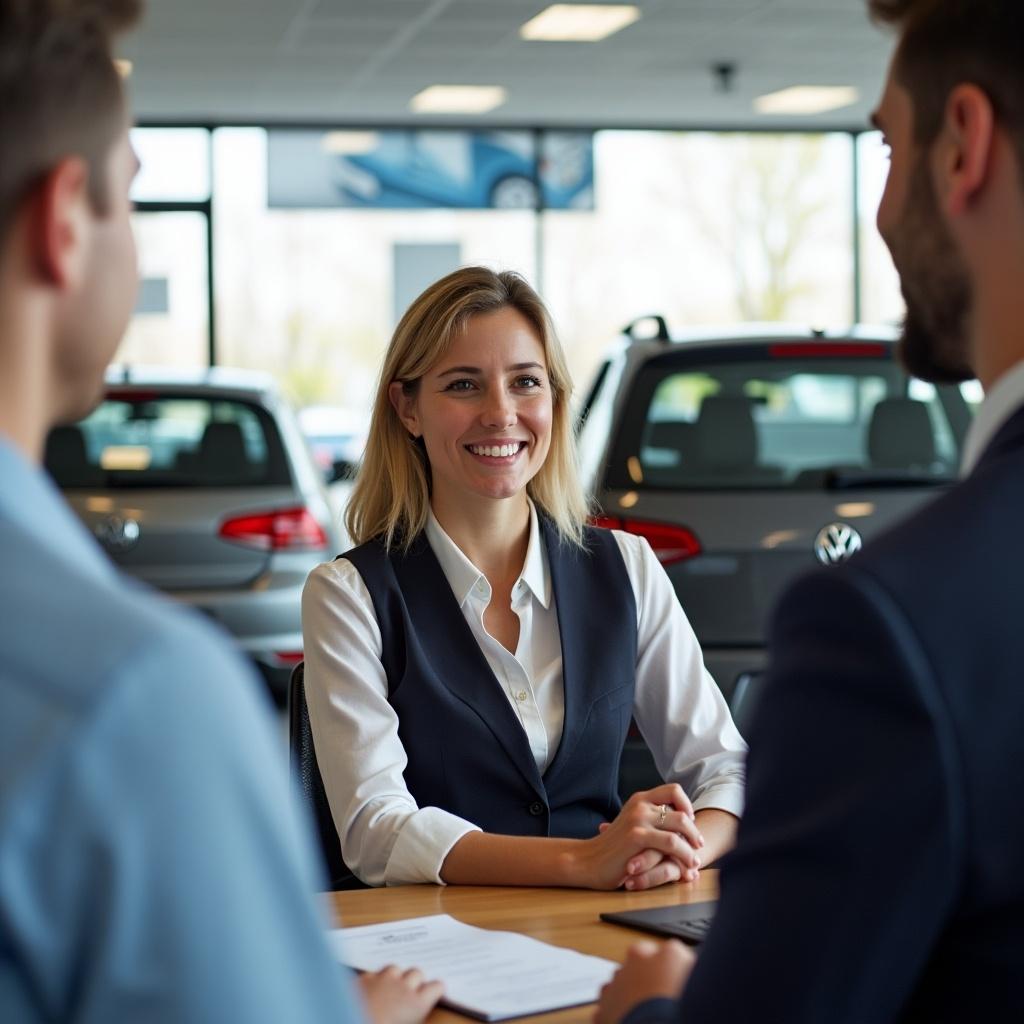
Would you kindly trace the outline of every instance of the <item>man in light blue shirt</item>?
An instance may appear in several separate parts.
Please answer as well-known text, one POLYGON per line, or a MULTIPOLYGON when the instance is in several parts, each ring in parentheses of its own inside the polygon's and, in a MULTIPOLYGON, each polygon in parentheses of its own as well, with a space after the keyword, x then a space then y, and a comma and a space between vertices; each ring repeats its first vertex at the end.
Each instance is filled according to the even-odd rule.
MULTIPOLYGON (((362 1018, 355 987, 330 955, 312 895, 319 882, 306 829, 292 823, 285 763, 251 671, 210 626, 117 575, 38 466, 48 428, 84 415, 101 395, 103 374, 132 310, 136 278, 128 192, 136 167, 121 86, 111 60, 110 36, 135 19, 139 0, 0 0, 0 741, 0 1019, 6 1024, 43 1021, 116 1022, 349 1022, 362 1018)), ((361 985, 371 1019, 401 1022, 421 1021, 441 991, 414 973, 375 975, 361 985)))

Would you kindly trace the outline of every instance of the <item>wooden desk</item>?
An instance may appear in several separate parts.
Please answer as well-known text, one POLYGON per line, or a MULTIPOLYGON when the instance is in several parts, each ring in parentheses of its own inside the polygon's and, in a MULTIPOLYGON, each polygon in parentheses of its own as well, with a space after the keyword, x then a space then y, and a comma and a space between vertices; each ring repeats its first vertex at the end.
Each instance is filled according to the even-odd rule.
MULTIPOLYGON (((718 871, 708 870, 694 883, 672 885, 641 893, 539 888, 450 886, 446 887, 420 885, 335 893, 331 896, 337 916, 347 927, 444 913, 471 925, 499 930, 515 931, 555 945, 621 962, 628 948, 644 936, 634 930, 599 921, 599 912, 642 908, 711 899, 717 895, 718 871)), ((590 1024, 594 1007, 584 1006, 520 1020, 548 1024, 590 1024)), ((440 1008, 429 1017, 430 1024, 465 1024, 468 1018, 440 1008)))

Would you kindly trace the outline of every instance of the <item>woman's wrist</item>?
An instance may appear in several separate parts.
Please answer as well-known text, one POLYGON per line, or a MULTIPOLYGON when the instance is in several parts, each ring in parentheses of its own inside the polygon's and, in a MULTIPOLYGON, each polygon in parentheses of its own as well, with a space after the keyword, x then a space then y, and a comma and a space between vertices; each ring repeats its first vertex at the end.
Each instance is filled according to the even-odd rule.
POLYGON ((731 812, 716 808, 707 808, 696 811, 695 818, 706 843, 700 852, 702 867, 714 866, 717 861, 735 845, 736 835, 739 819, 731 812))
POLYGON ((554 870, 557 881, 553 884, 564 887, 583 888, 594 888, 590 875, 590 865, 587 857, 589 840, 563 840, 564 847, 557 852, 554 861, 554 870))

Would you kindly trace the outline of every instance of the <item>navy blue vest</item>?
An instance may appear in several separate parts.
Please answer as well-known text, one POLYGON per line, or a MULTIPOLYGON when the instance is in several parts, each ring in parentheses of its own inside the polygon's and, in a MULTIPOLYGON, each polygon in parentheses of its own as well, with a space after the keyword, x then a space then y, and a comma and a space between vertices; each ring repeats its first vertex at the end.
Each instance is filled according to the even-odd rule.
POLYGON ((382 659, 389 685, 389 701, 399 717, 399 735, 409 759, 404 779, 419 807, 438 806, 492 833, 586 838, 596 834, 600 822, 614 818, 621 806, 617 791, 619 763, 632 712, 637 646, 636 606, 632 587, 614 537, 607 530, 587 529, 585 550, 562 542, 551 525, 538 515, 548 555, 562 646, 565 713, 561 742, 543 777, 539 773, 525 732, 470 629, 425 535, 418 538, 407 553, 387 550, 374 540, 344 554, 356 566, 371 596, 383 641, 382 659))

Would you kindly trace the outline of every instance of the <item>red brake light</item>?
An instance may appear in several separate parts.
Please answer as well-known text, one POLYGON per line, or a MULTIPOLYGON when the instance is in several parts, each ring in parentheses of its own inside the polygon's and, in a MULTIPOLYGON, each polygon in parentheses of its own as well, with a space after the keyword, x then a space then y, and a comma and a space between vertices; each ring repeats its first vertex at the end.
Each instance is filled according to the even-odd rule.
POLYGON ((302 661, 304 657, 304 651, 274 651, 274 656, 281 665, 293 666, 302 661))
POLYGON ((841 342, 837 343, 821 342, 794 342, 769 345, 769 354, 776 358, 826 357, 843 358, 885 358, 890 350, 885 345, 874 343, 841 342))
POLYGON ((229 541, 262 550, 302 550, 321 549, 327 547, 327 539, 323 529, 306 507, 300 507, 234 517, 227 520, 219 527, 219 536, 229 541))
POLYGON ((682 561, 700 553, 701 545, 695 535, 687 528, 675 525, 627 518, 607 516, 597 516, 590 519, 591 524, 598 527, 620 529, 647 539, 662 565, 668 565, 682 561))

